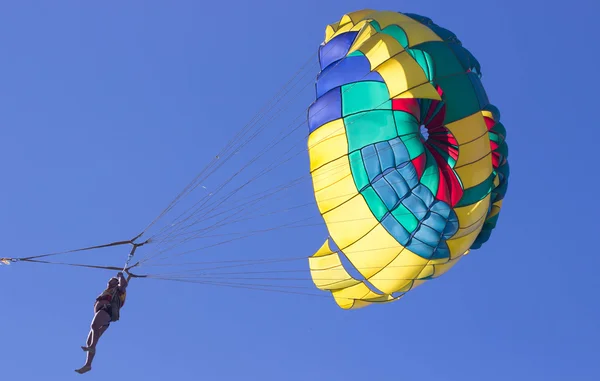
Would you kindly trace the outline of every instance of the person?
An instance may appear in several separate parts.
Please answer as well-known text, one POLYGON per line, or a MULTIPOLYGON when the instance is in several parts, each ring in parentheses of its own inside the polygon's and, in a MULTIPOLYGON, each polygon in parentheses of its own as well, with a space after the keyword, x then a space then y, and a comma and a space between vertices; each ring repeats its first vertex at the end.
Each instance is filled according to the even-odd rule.
POLYGON ((74 371, 82 374, 90 371, 95 354, 98 341, 102 335, 108 328, 111 322, 119 320, 120 310, 124 305, 126 297, 126 290, 128 283, 122 272, 119 272, 116 277, 111 278, 108 282, 107 287, 96 299, 94 307, 94 317, 91 323, 90 331, 87 338, 86 346, 81 347, 83 351, 87 353, 86 361, 83 367, 74 371))

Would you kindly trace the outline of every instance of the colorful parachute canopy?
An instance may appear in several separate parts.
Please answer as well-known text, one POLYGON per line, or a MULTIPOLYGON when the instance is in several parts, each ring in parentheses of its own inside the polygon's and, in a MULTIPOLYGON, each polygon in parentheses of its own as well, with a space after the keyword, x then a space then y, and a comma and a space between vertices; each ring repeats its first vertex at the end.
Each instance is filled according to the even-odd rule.
POLYGON ((344 15, 340 21, 327 27, 325 40, 319 50, 320 71, 316 83, 316 100, 308 110, 310 136, 308 142, 310 165, 316 201, 331 237, 309 260, 312 279, 319 289, 330 290, 338 305, 345 309, 361 307, 372 303, 394 301, 416 286, 445 273, 472 249, 481 247, 495 226, 507 187, 508 169, 504 127, 499 123, 500 113, 489 102, 481 82, 480 65, 453 33, 436 25, 428 18, 412 14, 365 10, 344 15))

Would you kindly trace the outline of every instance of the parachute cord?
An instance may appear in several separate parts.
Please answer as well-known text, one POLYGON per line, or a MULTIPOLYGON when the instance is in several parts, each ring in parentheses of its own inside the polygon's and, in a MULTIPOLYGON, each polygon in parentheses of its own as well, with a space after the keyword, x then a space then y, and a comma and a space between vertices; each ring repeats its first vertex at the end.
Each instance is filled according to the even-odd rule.
MULTIPOLYGON (((236 134, 221 150, 197 175, 144 230, 142 234, 146 232, 162 218, 172 210, 176 204, 189 193, 193 192, 195 188, 199 186, 200 182, 207 179, 211 174, 215 172, 215 166, 220 167, 231 158, 233 152, 239 151, 259 134, 266 126, 260 126, 258 131, 248 138, 246 135, 252 132, 268 113, 275 108, 298 83, 292 85, 296 78, 311 65, 311 61, 315 58, 316 54, 312 54, 305 62, 287 82, 285 85, 281 86, 277 93, 273 96, 245 126, 239 130, 236 134), (222 157, 226 160, 218 160, 222 157), (208 174, 205 173, 212 169, 208 174), (220 165, 216 163, 220 161, 220 165), (285 89, 291 86, 288 90, 285 89), (243 138, 247 139, 244 142, 243 138)), ((300 77, 301 81, 307 74, 306 73, 300 77)))
POLYGON ((137 248, 151 242, 151 238, 139 243, 134 242, 139 239, 143 234, 142 232, 129 241, 118 241, 106 244, 87 247, 71 250, 34 256, 14 258, 6 257, 0 258, 0 263, 7 265, 11 263, 21 262, 25 262, 62 265, 71 266, 91 268, 122 271, 126 273, 131 277, 145 277, 145 275, 130 274, 129 270, 139 265, 140 261, 130 267, 129 265, 134 256, 135 252, 137 248), (40 258, 64 254, 91 250, 123 245, 132 245, 132 248, 128 256, 123 268, 111 266, 103 266, 57 262, 53 262, 40 260, 40 258))
POLYGON ((9 263, 12 262, 18 262, 20 261, 25 262, 45 264, 61 265, 66 266, 81 267, 85 268, 98 269, 119 271, 123 271, 133 278, 143 278, 147 276, 145 275, 133 274, 129 271, 133 268, 139 265, 139 262, 123 270, 119 267, 111 266, 104 266, 83 264, 71 263, 59 262, 55 262, 33 259, 26 259, 4 258, 0 258, 0 261, 4 262, 5 261, 9 263))
POLYGON ((1 258, 0 260, 7 260, 12 262, 25 261, 59 255, 92 250, 111 247, 116 246, 128 245, 141 246, 151 241, 149 239, 139 245, 134 242, 144 234, 142 232, 132 239, 125 241, 118 241, 105 244, 92 246, 76 249, 59 252, 45 254, 33 256, 16 258, 1 258))
POLYGON ((139 236, 129 242, 132 246, 132 248, 128 256, 124 266, 122 270, 123 272, 127 272, 128 270, 129 269, 138 265, 139 265, 139 262, 134 265, 130 267, 129 268, 129 264, 133 258, 134 255, 137 248, 142 246, 150 242, 150 239, 147 240, 141 243, 134 243, 135 239, 139 238, 139 236))
POLYGON ((24 261, 28 260, 41 258, 58 255, 91 250, 124 245, 130 244, 133 242, 130 240, 128 241, 118 241, 106 244, 87 247, 71 250, 40 255, 20 258, 15 258, 19 261, 24 261))

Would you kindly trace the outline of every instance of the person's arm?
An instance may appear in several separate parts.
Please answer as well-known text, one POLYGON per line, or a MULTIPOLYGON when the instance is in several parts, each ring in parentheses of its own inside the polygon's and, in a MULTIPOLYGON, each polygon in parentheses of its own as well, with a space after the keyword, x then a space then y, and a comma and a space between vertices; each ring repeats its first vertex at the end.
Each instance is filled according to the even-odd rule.
POLYGON ((121 291, 125 291, 126 287, 127 287, 128 283, 122 272, 119 272, 117 275, 118 280, 119 278, 119 283, 118 287, 119 287, 121 291))

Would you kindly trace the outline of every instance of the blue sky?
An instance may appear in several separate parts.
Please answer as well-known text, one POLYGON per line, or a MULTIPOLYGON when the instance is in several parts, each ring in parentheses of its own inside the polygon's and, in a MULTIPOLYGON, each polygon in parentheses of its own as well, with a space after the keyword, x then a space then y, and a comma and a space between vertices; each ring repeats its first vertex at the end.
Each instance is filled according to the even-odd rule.
MULTIPOLYGON (((3 185, 0 194, 0 228, 3 238, 2 256, 27 256, 131 238, 147 225, 296 72, 316 51, 327 26, 347 12, 368 7, 424 14, 455 33, 482 64, 483 80, 491 101, 501 110, 510 149, 511 179, 500 222, 490 242, 439 279, 416 289, 400 302, 347 312, 312 288, 303 259, 282 264, 299 295, 253 289, 141 279, 132 281, 121 321, 114 324, 100 342, 93 372, 81 377, 72 371, 85 361, 81 350, 92 315, 93 300, 114 272, 40 264, 19 263, 0 269, 0 288, 3 292, 0 320, 0 354, 3 380, 105 380, 109 377, 150 380, 414 380, 592 380, 598 378, 597 342, 600 338, 597 270, 600 265, 593 240, 599 231, 595 155, 595 93, 599 85, 594 66, 600 56, 592 31, 599 8, 593 1, 576 0, 556 6, 542 1, 316 1, 288 2, 267 0, 259 2, 138 1, 120 2, 4 2, 0 7, 0 70, 0 157, 3 185)), ((312 200, 310 180, 305 179, 244 216, 248 219, 214 230, 215 234, 254 232, 306 220, 302 227, 272 230, 211 248, 225 236, 209 237, 183 245, 179 250, 198 249, 185 260, 222 262, 243 259, 301 258, 312 254, 327 236, 312 200)), ((301 83, 309 86, 285 98, 290 102, 255 140, 197 188, 182 205, 183 210, 206 197, 274 138, 294 127, 314 97, 309 75, 301 83)), ((301 153, 244 189, 245 195, 263 192, 307 173, 307 155, 301 153)), ((51 258, 68 262, 122 266, 130 249, 123 247, 51 258)), ((288 149, 305 147, 303 126, 257 162, 258 170, 278 161, 288 149)), ((151 256, 156 248, 151 245, 139 249, 140 258, 151 256)), ((170 272, 169 267, 141 268, 139 272, 170 272)), ((270 270, 263 263, 239 271, 270 270)), ((263 281, 273 285, 282 281, 271 277, 263 281)), ((197 227, 210 227, 210 222, 199 220, 197 227)), ((166 219, 153 227, 169 226, 166 219)))

